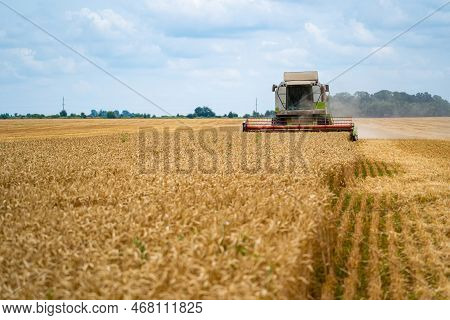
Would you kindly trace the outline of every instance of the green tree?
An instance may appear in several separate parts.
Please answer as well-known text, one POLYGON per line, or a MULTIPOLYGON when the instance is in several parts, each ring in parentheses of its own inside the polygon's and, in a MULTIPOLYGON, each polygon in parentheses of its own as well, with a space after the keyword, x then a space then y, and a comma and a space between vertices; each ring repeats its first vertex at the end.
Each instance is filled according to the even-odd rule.
POLYGON ((236 113, 232 113, 234 112, 230 111, 227 116, 229 118, 237 118, 238 116, 238 114, 236 113))
POLYGON ((194 111, 193 117, 203 117, 207 118, 216 117, 216 115, 209 107, 205 106, 201 107, 197 107, 194 111))
POLYGON ((111 119, 117 118, 116 117, 116 116, 115 112, 111 111, 107 111, 106 114, 106 118, 111 119))
POLYGON ((267 110, 264 115, 266 117, 271 117, 275 116, 275 111, 273 110, 267 110))

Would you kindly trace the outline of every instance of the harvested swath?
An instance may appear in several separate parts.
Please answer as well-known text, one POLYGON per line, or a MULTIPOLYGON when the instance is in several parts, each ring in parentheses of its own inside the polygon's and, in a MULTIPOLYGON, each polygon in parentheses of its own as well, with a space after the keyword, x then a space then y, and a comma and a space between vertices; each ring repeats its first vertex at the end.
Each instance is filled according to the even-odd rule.
POLYGON ((317 282, 313 293, 322 292, 322 298, 373 299, 446 299, 449 295, 448 268, 448 243, 449 239, 448 212, 450 195, 448 188, 450 178, 448 152, 450 141, 361 141, 358 145, 358 156, 356 161, 348 166, 330 172, 326 181, 334 195, 329 206, 337 220, 336 224, 337 242, 330 241, 331 246, 335 243, 333 260, 334 268, 320 277, 326 281, 317 282), (366 198, 365 206, 359 206, 359 198, 366 198))

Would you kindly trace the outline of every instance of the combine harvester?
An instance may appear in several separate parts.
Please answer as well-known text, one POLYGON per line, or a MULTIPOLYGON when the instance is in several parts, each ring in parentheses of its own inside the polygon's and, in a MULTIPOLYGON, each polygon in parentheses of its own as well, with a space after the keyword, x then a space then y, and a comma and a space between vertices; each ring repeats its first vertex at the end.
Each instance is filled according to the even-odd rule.
POLYGON ((311 71, 307 72, 284 72, 284 81, 277 86, 273 85, 272 90, 275 94, 275 118, 248 118, 243 124, 243 132, 261 131, 266 132, 289 131, 328 132, 349 132, 351 141, 356 141, 358 137, 356 129, 351 117, 333 117, 327 110, 329 87, 318 82, 318 71, 311 71))

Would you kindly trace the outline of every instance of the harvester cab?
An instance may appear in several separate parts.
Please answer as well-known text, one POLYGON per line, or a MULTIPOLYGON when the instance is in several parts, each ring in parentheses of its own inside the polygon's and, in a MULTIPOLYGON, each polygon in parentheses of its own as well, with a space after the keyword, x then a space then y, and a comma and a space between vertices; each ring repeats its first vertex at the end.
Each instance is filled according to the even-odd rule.
POLYGON ((333 117, 328 111, 328 102, 329 86, 320 83, 318 77, 318 71, 308 71, 306 72, 285 72, 283 81, 278 86, 273 84, 272 89, 275 95, 275 117, 270 119, 256 118, 248 118, 243 124, 243 131, 247 132, 252 131, 316 131, 333 132, 346 131, 350 133, 351 140, 357 141, 357 132, 351 117, 333 117))

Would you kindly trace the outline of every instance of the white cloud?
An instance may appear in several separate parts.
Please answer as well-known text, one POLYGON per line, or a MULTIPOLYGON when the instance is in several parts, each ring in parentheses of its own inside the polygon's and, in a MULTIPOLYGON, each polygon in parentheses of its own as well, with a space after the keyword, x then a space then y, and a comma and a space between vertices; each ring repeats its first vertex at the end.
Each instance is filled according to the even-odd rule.
POLYGON ((45 59, 39 59, 35 50, 28 48, 10 48, 12 49, 2 50, 3 54, 8 58, 10 64, 10 68, 13 68, 17 74, 51 75, 52 74, 74 74, 77 70, 77 64, 74 59, 61 56, 45 59))
POLYGON ((147 0, 146 4, 149 14, 156 23, 158 28, 168 34, 180 36, 184 36, 188 35, 209 37, 213 35, 222 34, 230 35, 229 31, 234 29, 234 33, 244 30, 250 30, 261 29, 282 17, 278 13, 281 5, 276 2, 265 0, 258 1, 250 0, 175 0, 171 1, 163 0, 147 0))
POLYGON ((21 61, 25 66, 34 70, 38 71, 42 71, 44 68, 44 62, 40 61, 35 58, 36 53, 34 50, 27 48, 17 48, 12 50, 13 54, 15 54, 21 61))
POLYGON ((135 27, 133 23, 127 20, 119 14, 111 9, 105 9, 97 11, 92 10, 88 8, 83 8, 76 12, 69 12, 68 17, 72 19, 77 17, 83 19, 88 20, 93 27, 98 31, 103 34, 108 35, 112 35, 120 33, 131 33, 135 31, 135 27))
POLYGON ((172 70, 178 71, 185 70, 191 70, 195 68, 195 64, 193 59, 179 58, 171 58, 173 59, 169 59, 167 63, 167 67, 172 70))
POLYGON ((10 62, 6 61, 0 61, 0 80, 3 84, 5 82, 9 83, 14 79, 24 79, 22 78, 24 77, 17 73, 16 69, 12 66, 10 62))
MULTIPOLYGON (((382 48, 378 51, 377 51, 375 55, 374 55, 376 58, 384 60, 394 58, 395 56, 396 51, 395 50, 392 46, 387 46, 382 48)), ((371 51, 373 52, 373 51, 378 49, 378 47, 373 47, 371 51)))
POLYGON ((314 36, 318 42, 322 41, 324 40, 324 36, 322 31, 314 24, 310 22, 306 22, 304 26, 307 32, 308 32, 314 36))
POLYGON ((305 30, 309 33, 318 44, 324 45, 329 48, 336 48, 337 46, 333 41, 329 40, 325 31, 321 29, 316 25, 310 22, 306 22, 304 25, 305 30))
POLYGON ((49 63, 53 63, 55 66, 57 68, 63 72, 68 74, 71 73, 75 73, 77 70, 77 64, 74 59, 60 56, 50 61, 49 63))
POLYGON ((316 43, 316 46, 313 46, 316 50, 325 51, 327 52, 328 56, 332 54, 337 54, 346 55, 353 54, 358 50, 355 50, 355 46, 352 44, 341 44, 337 42, 333 41, 328 38, 327 33, 316 25, 310 22, 306 22, 304 25, 305 30, 311 35, 313 39, 316 43))
POLYGON ((286 48, 267 53, 265 55, 265 59, 276 65, 280 65, 287 68, 297 68, 297 69, 301 66, 305 66, 305 62, 309 61, 308 60, 308 51, 304 48, 293 47, 291 48, 286 48))
MULTIPOLYGON (((383 24, 392 25, 403 25, 406 23, 411 23, 410 18, 407 13, 406 8, 404 9, 401 7, 405 7, 410 4, 407 2, 398 3, 398 1, 394 0, 378 0, 379 5, 377 9, 378 15, 380 17, 384 17, 380 20, 383 24)), ((425 13, 419 12, 419 15, 416 16, 416 19, 422 18, 421 14, 427 14, 425 13)), ((411 22, 416 22, 415 20, 411 22)))
POLYGON ((153 12, 157 12, 169 16, 175 16, 189 18, 202 18, 204 23, 205 20, 216 24, 222 24, 231 20, 235 20, 236 16, 242 13, 242 10, 250 14, 250 20, 255 16, 254 12, 269 11, 271 5, 270 1, 235 0, 176 0, 172 1, 162 0, 150 0, 146 2, 149 9, 153 12), (248 10, 252 10, 253 12, 249 12, 248 10))
POLYGON ((353 34, 356 38, 364 43, 373 43, 375 40, 375 38, 371 32, 365 27, 363 23, 360 22, 353 19, 350 22, 350 27, 352 28, 353 34))
POLYGON ((279 45, 280 44, 276 41, 270 40, 264 40, 260 42, 263 47, 275 47, 279 45))

